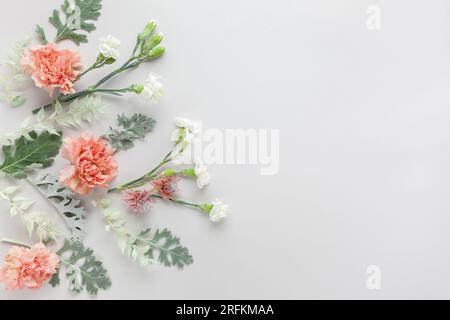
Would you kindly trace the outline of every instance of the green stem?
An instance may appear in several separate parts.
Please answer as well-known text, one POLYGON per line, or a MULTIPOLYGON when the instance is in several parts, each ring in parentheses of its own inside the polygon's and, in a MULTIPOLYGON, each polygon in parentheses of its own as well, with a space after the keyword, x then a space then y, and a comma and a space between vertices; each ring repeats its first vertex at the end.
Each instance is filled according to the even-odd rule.
MULTIPOLYGON (((96 89, 91 87, 91 88, 70 95, 62 96, 59 100, 60 103, 65 103, 70 102, 79 98, 95 93, 102 93, 114 95, 121 95, 121 93, 133 92, 133 91, 130 87, 126 88, 116 89, 96 89)), ((44 106, 38 109, 33 110, 33 114, 34 114, 38 113, 41 109, 45 109, 49 108, 53 106, 53 103, 44 106)))
POLYGON ((134 56, 127 60, 127 62, 118 69, 115 70, 97 82, 93 87, 93 88, 97 88, 115 76, 127 70, 140 64, 142 61, 137 58, 134 56))
POLYGON ((160 199, 164 200, 168 200, 174 203, 185 206, 201 210, 202 211, 201 205, 197 204, 190 203, 182 200, 172 199, 173 198, 167 199, 165 199, 159 195, 151 195, 151 197, 160 199))
POLYGON ((106 93, 113 93, 113 94, 117 93, 121 93, 134 92, 132 87, 125 87, 127 88, 115 89, 96 89, 92 90, 93 92, 106 93))
POLYGON ((58 101, 61 103, 69 102, 81 97, 85 96, 91 93, 89 89, 87 89, 76 93, 67 95, 63 95, 58 98, 51 103, 39 108, 33 110, 32 112, 33 114, 37 114, 40 110, 44 109, 45 110, 53 106, 56 101, 58 101))
MULTIPOLYGON (((61 96, 57 99, 60 103, 64 103, 72 101, 78 98, 86 96, 96 92, 100 92, 102 91, 97 91, 100 86, 115 76, 125 71, 135 67, 145 60, 133 56, 122 66, 118 69, 115 70, 103 78, 98 81, 94 86, 89 87, 89 88, 76 93, 63 96, 61 96)), ((41 109, 47 109, 53 106, 54 102, 37 109, 33 110, 33 114, 37 114, 41 109)), ((85 71, 85 73, 89 72, 92 67, 85 71)), ((109 93, 111 92, 106 92, 109 93)))
POLYGON ((85 71, 81 73, 75 81, 78 81, 79 80, 85 75, 91 71, 92 71, 98 68, 97 64, 95 64, 93 65, 89 68, 85 70, 85 71))
POLYGON ((14 240, 6 239, 5 238, 0 240, 1 243, 14 245, 22 247, 31 248, 31 246, 27 244, 19 242, 14 240))
POLYGON ((106 65, 106 60, 100 63, 94 63, 94 64, 79 75, 76 81, 80 80, 82 77, 91 71, 98 69, 106 65))
POLYGON ((115 76, 119 74, 123 71, 122 68, 122 67, 116 70, 115 70, 97 82, 93 87, 96 88, 98 87, 109 80, 115 76))
POLYGON ((139 48, 142 43, 142 41, 140 37, 140 35, 138 35, 137 38, 135 46, 133 50, 132 56, 136 56, 137 52, 139 48))
POLYGON ((151 171, 144 175, 147 179, 154 178, 155 173, 161 168, 165 165, 172 161, 170 160, 172 159, 165 159, 155 168, 151 171))
POLYGON ((156 177, 155 173, 161 168, 165 165, 172 161, 171 157, 172 151, 163 159, 161 163, 152 170, 139 178, 130 181, 124 184, 112 189, 108 190, 109 194, 110 193, 118 191, 122 191, 126 189, 134 189, 142 186, 146 183, 152 180, 156 177))

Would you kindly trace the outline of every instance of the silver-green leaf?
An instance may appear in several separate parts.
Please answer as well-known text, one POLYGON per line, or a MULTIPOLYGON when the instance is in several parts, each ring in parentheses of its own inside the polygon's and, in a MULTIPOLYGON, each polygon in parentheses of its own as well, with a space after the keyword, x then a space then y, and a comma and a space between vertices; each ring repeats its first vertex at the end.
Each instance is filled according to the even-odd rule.
POLYGON ((39 25, 37 25, 35 30, 40 40, 43 44, 47 44, 48 42, 47 38, 46 37, 44 29, 39 25))
POLYGON ((57 35, 55 41, 56 42, 63 40, 71 40, 77 45, 88 42, 86 34, 80 32, 80 31, 89 33, 95 30, 96 28, 93 22, 99 19, 102 6, 101 4, 102 0, 75 0, 75 7, 71 6, 68 0, 64 0, 61 10, 65 17, 65 22, 63 23, 60 16, 60 12, 58 10, 54 10, 52 15, 49 19, 50 23, 57 29, 57 35))
POLYGON ((105 136, 110 142, 113 147, 117 150, 128 150, 134 147, 134 141, 138 139, 144 139, 154 128, 157 122, 152 118, 142 114, 135 114, 130 117, 123 115, 119 115, 117 119, 117 124, 118 128, 110 128, 110 130, 105 136))
POLYGON ((40 134, 32 131, 16 140, 13 145, 4 145, 2 149, 4 156, 4 161, 2 165, 0 165, 0 171, 16 179, 23 179, 27 177, 29 171, 34 168, 39 167, 45 168, 51 166, 62 144, 62 139, 61 135, 50 134, 47 130, 40 134))
MULTIPOLYGON (((65 273, 69 290, 75 293, 80 293, 85 289, 90 295, 94 296, 97 295, 100 289, 105 290, 111 286, 111 281, 108 274, 101 261, 96 258, 92 250, 84 246, 81 242, 65 240, 64 245, 57 253, 61 258, 61 264, 66 269, 65 273)), ((50 280, 50 283, 54 288, 60 284, 60 267, 50 280)))
POLYGON ((42 174, 32 181, 35 185, 51 202, 63 218, 72 235, 72 239, 76 241, 82 241, 85 235, 86 229, 86 211, 80 200, 74 193, 64 186, 60 184, 57 178, 52 175, 47 173, 48 174, 42 174))
POLYGON ((93 202, 93 205, 100 210, 105 218, 106 225, 105 230, 115 232, 117 239, 119 248, 123 253, 134 261, 139 263, 143 267, 152 264, 161 264, 167 267, 176 266, 180 269, 193 263, 193 258, 188 249, 181 245, 179 238, 173 236, 172 232, 167 229, 159 230, 158 229, 152 230, 149 228, 144 230, 137 234, 130 232, 126 227, 127 222, 123 217, 119 210, 110 207, 112 201, 108 199, 103 199, 93 202))
POLYGON ((175 266, 179 268, 189 265, 194 261, 188 249, 180 244, 180 239, 173 236, 172 232, 167 229, 153 231, 149 228, 144 230, 137 236, 136 241, 147 245, 149 250, 144 253, 151 260, 156 260, 156 259, 166 267, 175 266))

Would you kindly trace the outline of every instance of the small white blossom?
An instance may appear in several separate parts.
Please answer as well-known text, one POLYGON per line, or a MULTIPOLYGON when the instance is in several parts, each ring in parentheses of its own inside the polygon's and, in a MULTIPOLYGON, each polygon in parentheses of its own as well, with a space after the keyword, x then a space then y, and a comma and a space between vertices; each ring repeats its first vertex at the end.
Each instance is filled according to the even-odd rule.
POLYGON ((175 122, 176 130, 172 132, 171 137, 171 141, 176 142, 176 147, 173 153, 175 158, 180 155, 192 144, 198 141, 201 130, 201 122, 195 121, 190 120, 185 118, 176 118, 175 122))
POLYGON ((117 61, 120 56, 118 49, 120 47, 121 43, 118 39, 110 35, 106 36, 108 37, 104 37, 100 38, 100 43, 101 41, 99 48, 101 54, 106 58, 112 58, 117 61))
POLYGON ((213 222, 218 222, 222 220, 227 217, 228 205, 226 205, 222 202, 220 200, 216 200, 212 203, 213 207, 209 214, 210 220, 213 222))
POLYGON ((201 162, 197 162, 194 170, 197 178, 197 186, 201 189, 202 189, 210 184, 211 180, 211 176, 207 169, 207 167, 201 162))
POLYGON ((198 137, 201 131, 201 122, 193 121, 189 119, 179 117, 175 119, 175 126, 178 128, 171 134, 171 140, 175 142, 181 141, 185 142, 189 144, 193 143, 198 137))
POLYGON ((150 101, 156 104, 158 103, 164 94, 164 87, 162 83, 160 81, 161 77, 157 74, 151 73, 147 79, 144 85, 144 89, 143 90, 142 95, 145 99, 150 101))
POLYGON ((188 119, 179 117, 175 119, 175 125, 179 128, 183 129, 187 129, 191 132, 194 133, 199 133, 201 130, 201 124, 199 121, 195 121, 188 119))

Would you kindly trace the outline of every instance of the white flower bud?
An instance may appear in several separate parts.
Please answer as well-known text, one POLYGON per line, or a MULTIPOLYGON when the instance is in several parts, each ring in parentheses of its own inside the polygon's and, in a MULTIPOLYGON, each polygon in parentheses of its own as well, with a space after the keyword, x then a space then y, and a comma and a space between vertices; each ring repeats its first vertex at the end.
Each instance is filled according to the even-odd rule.
POLYGON ((100 43, 101 41, 99 48, 101 54, 106 58, 111 58, 115 60, 118 60, 120 56, 118 49, 120 47, 121 43, 118 39, 110 35, 106 36, 108 37, 104 37, 100 38, 100 43))

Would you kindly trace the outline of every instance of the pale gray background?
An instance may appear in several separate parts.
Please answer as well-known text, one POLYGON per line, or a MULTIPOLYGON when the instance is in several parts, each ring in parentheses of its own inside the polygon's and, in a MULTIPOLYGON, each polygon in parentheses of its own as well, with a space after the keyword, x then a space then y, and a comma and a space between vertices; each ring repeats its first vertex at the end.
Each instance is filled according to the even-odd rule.
MULTIPOLYGON (((134 98, 110 99, 110 119, 97 124, 93 131, 101 134, 119 111, 144 111, 156 117, 159 123, 154 134, 131 151, 117 155, 121 166, 120 181, 137 176, 153 165, 168 150, 173 118, 180 115, 203 120, 206 128, 280 128, 280 174, 270 177, 261 176, 255 166, 212 166, 214 182, 205 192, 188 191, 195 186, 189 182, 184 184, 183 197, 205 200, 218 196, 231 205, 230 218, 222 225, 214 225, 196 212, 162 203, 141 220, 130 218, 132 225, 166 226, 174 230, 193 254, 196 263, 183 271, 154 267, 144 271, 121 256, 112 234, 104 233, 101 215, 93 211, 89 214, 87 242, 103 260, 111 275, 113 287, 98 296, 102 299, 179 299, 372 298, 450 298, 450 94, 450 2, 443 0, 341 0, 275 1, 139 0, 117 1, 106 0, 97 31, 90 36, 91 43, 80 48, 84 62, 91 63, 97 54, 97 38, 111 33, 121 39, 123 56, 132 48, 135 35, 149 19, 155 18, 166 37, 167 54, 162 60, 129 73, 111 85, 122 86, 145 79, 150 70, 163 75, 167 94, 159 106, 143 106, 134 98), (366 287, 366 267, 373 263, 382 267, 382 291, 369 291, 366 287), (366 9, 371 3, 382 7, 382 30, 370 32, 366 26, 366 9)), ((32 31, 35 24, 40 22, 50 31, 46 19, 61 0, 43 1, 16 0, 3 3, 0 15, 1 53, 5 54, 9 45, 32 31)), ((0 121, 2 132, 15 128, 31 109, 47 99, 42 92, 36 90, 28 105, 17 111, 3 106, 0 121)), ((47 286, 40 291, 0 292, 0 299, 89 298, 86 294, 75 298, 63 287, 55 290, 47 286)), ((27 241, 19 221, 9 219, 3 205, 0 220, 0 235, 27 241)), ((83 88, 101 75, 94 73, 82 81, 83 88)), ((56 172, 66 163, 59 159, 51 171, 56 172)), ((23 194, 39 199, 31 189, 25 188, 23 194)), ((0 245, 0 255, 8 248, 0 245)), ((44 200, 37 207, 47 208, 44 200)))

